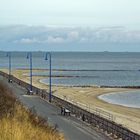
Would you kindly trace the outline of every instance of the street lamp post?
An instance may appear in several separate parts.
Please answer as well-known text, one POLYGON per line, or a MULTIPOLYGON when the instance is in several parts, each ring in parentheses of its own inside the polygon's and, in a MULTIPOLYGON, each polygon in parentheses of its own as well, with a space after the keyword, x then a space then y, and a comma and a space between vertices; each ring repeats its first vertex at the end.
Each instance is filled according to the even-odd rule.
POLYGON ((9 60, 9 77, 8 81, 9 83, 12 82, 11 75, 11 52, 9 52, 8 51, 7 56, 9 60))
POLYGON ((30 52, 28 53, 27 54, 27 59, 29 59, 30 64, 29 68, 30 66, 30 89, 29 93, 32 93, 32 53, 30 52))
POLYGON ((48 60, 48 55, 49 57, 49 61, 50 59, 49 65, 50 63, 49 67, 50 71, 49 69, 49 102, 51 102, 52 98, 52 93, 51 88, 52 84, 51 77, 52 77, 51 72, 52 68, 51 70, 51 53, 49 52, 47 52, 45 58, 45 60, 48 60))

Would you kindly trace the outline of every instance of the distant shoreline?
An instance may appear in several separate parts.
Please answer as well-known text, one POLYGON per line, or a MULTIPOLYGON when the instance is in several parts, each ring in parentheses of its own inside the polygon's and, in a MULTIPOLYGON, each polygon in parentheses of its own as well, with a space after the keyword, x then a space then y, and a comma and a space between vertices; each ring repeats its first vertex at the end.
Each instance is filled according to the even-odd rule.
MULTIPOLYGON (((50 51, 53 53, 140 53, 140 51, 110 51, 106 50, 102 51, 90 51, 92 50, 88 51, 78 51, 74 50, 76 51, 50 51)), ((29 52, 36 53, 45 53, 46 51, 45 50, 43 51, 44 50, 40 51, 41 50, 31 51, 20 50, 18 51, 13 50, 9 52, 16 53, 25 53, 29 52)), ((0 53, 6 53, 10 51, 0 50, 0 53)))

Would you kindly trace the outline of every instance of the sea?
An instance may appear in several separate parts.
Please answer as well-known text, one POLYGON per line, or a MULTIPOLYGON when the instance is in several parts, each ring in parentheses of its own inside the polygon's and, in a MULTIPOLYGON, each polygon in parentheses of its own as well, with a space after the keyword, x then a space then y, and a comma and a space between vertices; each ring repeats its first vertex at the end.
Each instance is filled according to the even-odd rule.
MULTIPOLYGON (((140 86, 140 53, 138 52, 51 52, 52 61, 52 84, 56 85, 73 86, 89 86, 93 85, 102 86, 140 86)), ((29 69, 29 59, 27 59, 27 52, 11 52, 11 61, 12 69, 29 69)), ((32 55, 33 69, 49 69, 49 61, 45 61, 45 53, 47 52, 32 52, 32 55)), ((8 59, 7 54, 6 52, 0 52, 0 68, 8 68, 9 63, 8 59)), ((49 75, 49 71, 45 71, 47 72, 39 72, 33 73, 34 76, 41 75, 47 76, 49 75)), ((137 96, 139 96, 138 100, 135 100, 136 106, 140 107, 140 92, 137 91, 137 96)), ((111 103, 110 98, 113 99, 112 98, 112 94, 111 97, 108 96, 101 99, 104 100, 111 103)), ((44 78, 39 81, 46 84, 49 82, 47 78, 44 78)), ((114 95, 115 102, 112 100, 115 104, 117 101, 119 105, 119 101, 114 95)), ((135 96, 135 93, 130 95, 135 96)), ((131 107, 135 106, 133 103, 131 107)), ((130 107, 130 102, 128 102, 128 103, 130 107)), ((121 95, 120 98, 118 99, 121 99, 121 95)))
MULTIPOLYGON (((53 84, 73 85, 80 86, 97 85, 102 86, 100 85, 111 86, 140 86, 140 53, 134 52, 133 53, 127 52, 94 52, 52 52, 52 80, 53 84)), ((27 52, 12 52, 11 55, 11 59, 12 69, 21 68, 29 68, 29 60, 25 57, 27 56, 27 52)), ((49 69, 49 61, 44 60, 45 56, 45 52, 32 52, 33 69, 49 69)), ((0 68, 8 68, 8 57, 6 57, 6 52, 0 52, 0 68)), ((33 73, 33 75, 49 75, 48 71, 41 73, 33 73)), ((47 84, 48 80, 47 79, 43 79, 42 82, 46 82, 47 84)))
POLYGON ((114 93, 116 92, 106 94, 100 95, 98 98, 112 104, 120 105, 122 106, 134 108, 139 108, 140 110, 140 90, 136 90, 132 91, 118 92, 114 93))

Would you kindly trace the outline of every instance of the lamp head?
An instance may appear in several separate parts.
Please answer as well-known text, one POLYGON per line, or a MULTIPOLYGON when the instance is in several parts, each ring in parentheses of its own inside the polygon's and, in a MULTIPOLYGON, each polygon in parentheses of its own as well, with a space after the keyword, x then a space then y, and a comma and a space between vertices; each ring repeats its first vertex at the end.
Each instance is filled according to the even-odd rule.
POLYGON ((48 60, 48 54, 46 52, 45 59, 46 60, 48 60))
POLYGON ((10 56, 9 55, 8 51, 6 54, 6 57, 10 56))
POLYGON ((30 53, 27 53, 27 57, 25 58, 29 59, 29 57, 30 53))
POLYGON ((10 56, 10 52, 7 52, 6 55, 6 57, 9 57, 10 56))

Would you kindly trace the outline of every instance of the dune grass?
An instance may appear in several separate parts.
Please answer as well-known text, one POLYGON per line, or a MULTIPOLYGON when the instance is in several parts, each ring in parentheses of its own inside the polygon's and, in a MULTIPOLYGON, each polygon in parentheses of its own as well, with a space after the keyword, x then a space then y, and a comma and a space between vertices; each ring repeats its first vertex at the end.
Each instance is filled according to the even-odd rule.
POLYGON ((12 93, 12 92, 5 84, 0 82, 0 140, 64 140, 64 139, 63 135, 56 130, 56 128, 54 128, 48 125, 46 121, 42 118, 37 116, 38 115, 33 114, 31 110, 26 109, 15 97, 12 93))

